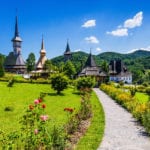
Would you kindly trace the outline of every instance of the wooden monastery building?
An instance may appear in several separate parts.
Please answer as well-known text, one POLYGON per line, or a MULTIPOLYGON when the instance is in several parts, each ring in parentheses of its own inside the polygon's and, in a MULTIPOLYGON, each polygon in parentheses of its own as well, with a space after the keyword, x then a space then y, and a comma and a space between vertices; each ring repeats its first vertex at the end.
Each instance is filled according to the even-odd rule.
POLYGON ((104 71, 103 72, 101 68, 97 66, 91 53, 90 51, 90 53, 85 64, 85 65, 82 70, 79 74, 78 76, 80 77, 84 76, 88 76, 95 77, 96 80, 99 85, 101 83, 104 82, 107 77, 107 75, 104 71))
POLYGON ((6 71, 14 73, 20 73, 22 74, 26 72, 26 67, 25 62, 21 54, 21 48, 22 40, 20 36, 19 37, 18 24, 18 19, 16 15, 15 33, 14 36, 12 40, 13 44, 13 51, 9 53, 9 54, 6 58, 4 63, 4 67, 6 71))

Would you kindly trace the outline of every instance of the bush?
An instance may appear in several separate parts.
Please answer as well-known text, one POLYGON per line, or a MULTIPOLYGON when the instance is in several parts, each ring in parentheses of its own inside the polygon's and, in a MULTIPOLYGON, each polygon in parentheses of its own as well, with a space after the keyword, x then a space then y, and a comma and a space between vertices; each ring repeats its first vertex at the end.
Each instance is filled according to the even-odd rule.
POLYGON ((50 79, 51 80, 51 84, 52 88, 53 89, 57 91, 57 94, 60 94, 61 92, 62 91, 68 87, 68 83, 69 81, 68 80, 70 79, 66 78, 68 77, 61 73, 57 74, 53 74, 50 79))
POLYGON ((95 83, 95 79, 90 77, 81 77, 77 79, 76 82, 76 88, 79 90, 87 88, 91 89, 90 88, 94 87, 95 83))

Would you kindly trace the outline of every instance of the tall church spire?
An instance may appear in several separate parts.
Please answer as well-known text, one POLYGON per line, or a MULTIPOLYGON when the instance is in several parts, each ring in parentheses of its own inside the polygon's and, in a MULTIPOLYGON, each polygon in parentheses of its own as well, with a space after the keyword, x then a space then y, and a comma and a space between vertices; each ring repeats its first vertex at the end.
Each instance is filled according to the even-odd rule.
POLYGON ((13 39, 12 37, 13 46, 14 54, 17 55, 21 53, 21 44, 22 40, 19 35, 18 24, 18 18, 16 15, 15 26, 15 33, 13 39))
POLYGON ((65 53, 70 53, 71 52, 68 40, 67 38, 67 44, 66 48, 65 53))
POLYGON ((18 17, 16 15, 16 19, 15 30, 15 37, 19 37, 18 24, 18 17))
POLYGON ((44 44, 43 35, 42 38, 41 50, 44 49, 44 44))
POLYGON ((36 65, 36 70, 43 70, 44 68, 45 61, 47 60, 46 53, 46 51, 44 47, 44 43, 43 36, 42 37, 42 41, 41 45, 40 56, 36 65))
POLYGON ((65 61, 66 61, 71 59, 72 55, 69 44, 68 40, 67 38, 67 43, 65 52, 64 53, 64 57, 65 61))
POLYGON ((18 24, 18 17, 16 15, 15 26, 15 31, 14 36, 12 40, 13 43, 15 41, 22 42, 22 40, 19 35, 18 24))

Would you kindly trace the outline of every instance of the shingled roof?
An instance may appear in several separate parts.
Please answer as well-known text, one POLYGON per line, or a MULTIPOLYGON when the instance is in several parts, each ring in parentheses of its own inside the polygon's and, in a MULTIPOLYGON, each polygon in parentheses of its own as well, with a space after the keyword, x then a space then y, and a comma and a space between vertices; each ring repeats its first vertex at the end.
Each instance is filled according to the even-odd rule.
POLYGON ((96 64, 92 55, 91 52, 90 53, 86 62, 84 68, 87 67, 96 67, 96 64))
POLYGON ((90 51, 90 53, 85 64, 85 65, 82 70, 79 74, 79 76, 104 76, 102 77, 107 76, 106 73, 101 70, 100 67, 97 66, 91 53, 90 51))
POLYGON ((15 55, 14 56, 14 52, 10 52, 8 56, 7 56, 4 64, 7 69, 7 66, 17 66, 15 65, 19 66, 18 65, 24 66, 23 65, 25 66, 25 63, 23 59, 21 54, 15 55))
POLYGON ((67 43, 66 49, 64 53, 64 55, 72 54, 71 53, 70 47, 68 42, 68 40, 67 43))

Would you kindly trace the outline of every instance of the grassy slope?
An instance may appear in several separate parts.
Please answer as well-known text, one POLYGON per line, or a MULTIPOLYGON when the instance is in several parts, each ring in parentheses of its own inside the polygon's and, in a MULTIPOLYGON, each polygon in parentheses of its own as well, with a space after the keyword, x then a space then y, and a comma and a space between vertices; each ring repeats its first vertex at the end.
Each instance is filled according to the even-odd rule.
POLYGON ((50 117, 51 121, 50 122, 51 126, 54 123, 59 124, 63 124, 67 120, 67 116, 65 112, 62 110, 66 107, 70 107, 78 109, 80 104, 80 98, 78 95, 72 94, 73 89, 69 89, 64 91, 64 95, 60 96, 55 95, 55 93, 51 88, 50 90, 50 85, 34 84, 19 84, 15 83, 13 88, 9 88, 7 87, 7 83, 3 82, 0 82, 0 119, 1 117, 0 125, 0 129, 8 132, 13 130, 17 130, 19 127, 19 123, 20 118, 23 114, 23 112, 27 109, 29 104, 32 104, 35 99, 39 97, 40 92, 50 93, 45 97, 45 102, 47 106, 46 108, 46 112, 50 117), (4 111, 4 110, 6 106, 9 106, 14 107, 14 111, 10 112, 8 112, 4 111))
POLYGON ((104 116, 104 112, 102 106, 99 101, 95 93, 93 93, 92 96, 92 102, 93 116, 91 124, 87 132, 86 132, 85 136, 82 137, 78 144, 76 148, 76 150, 96 150, 98 147, 102 139, 104 133, 105 121, 104 116))

